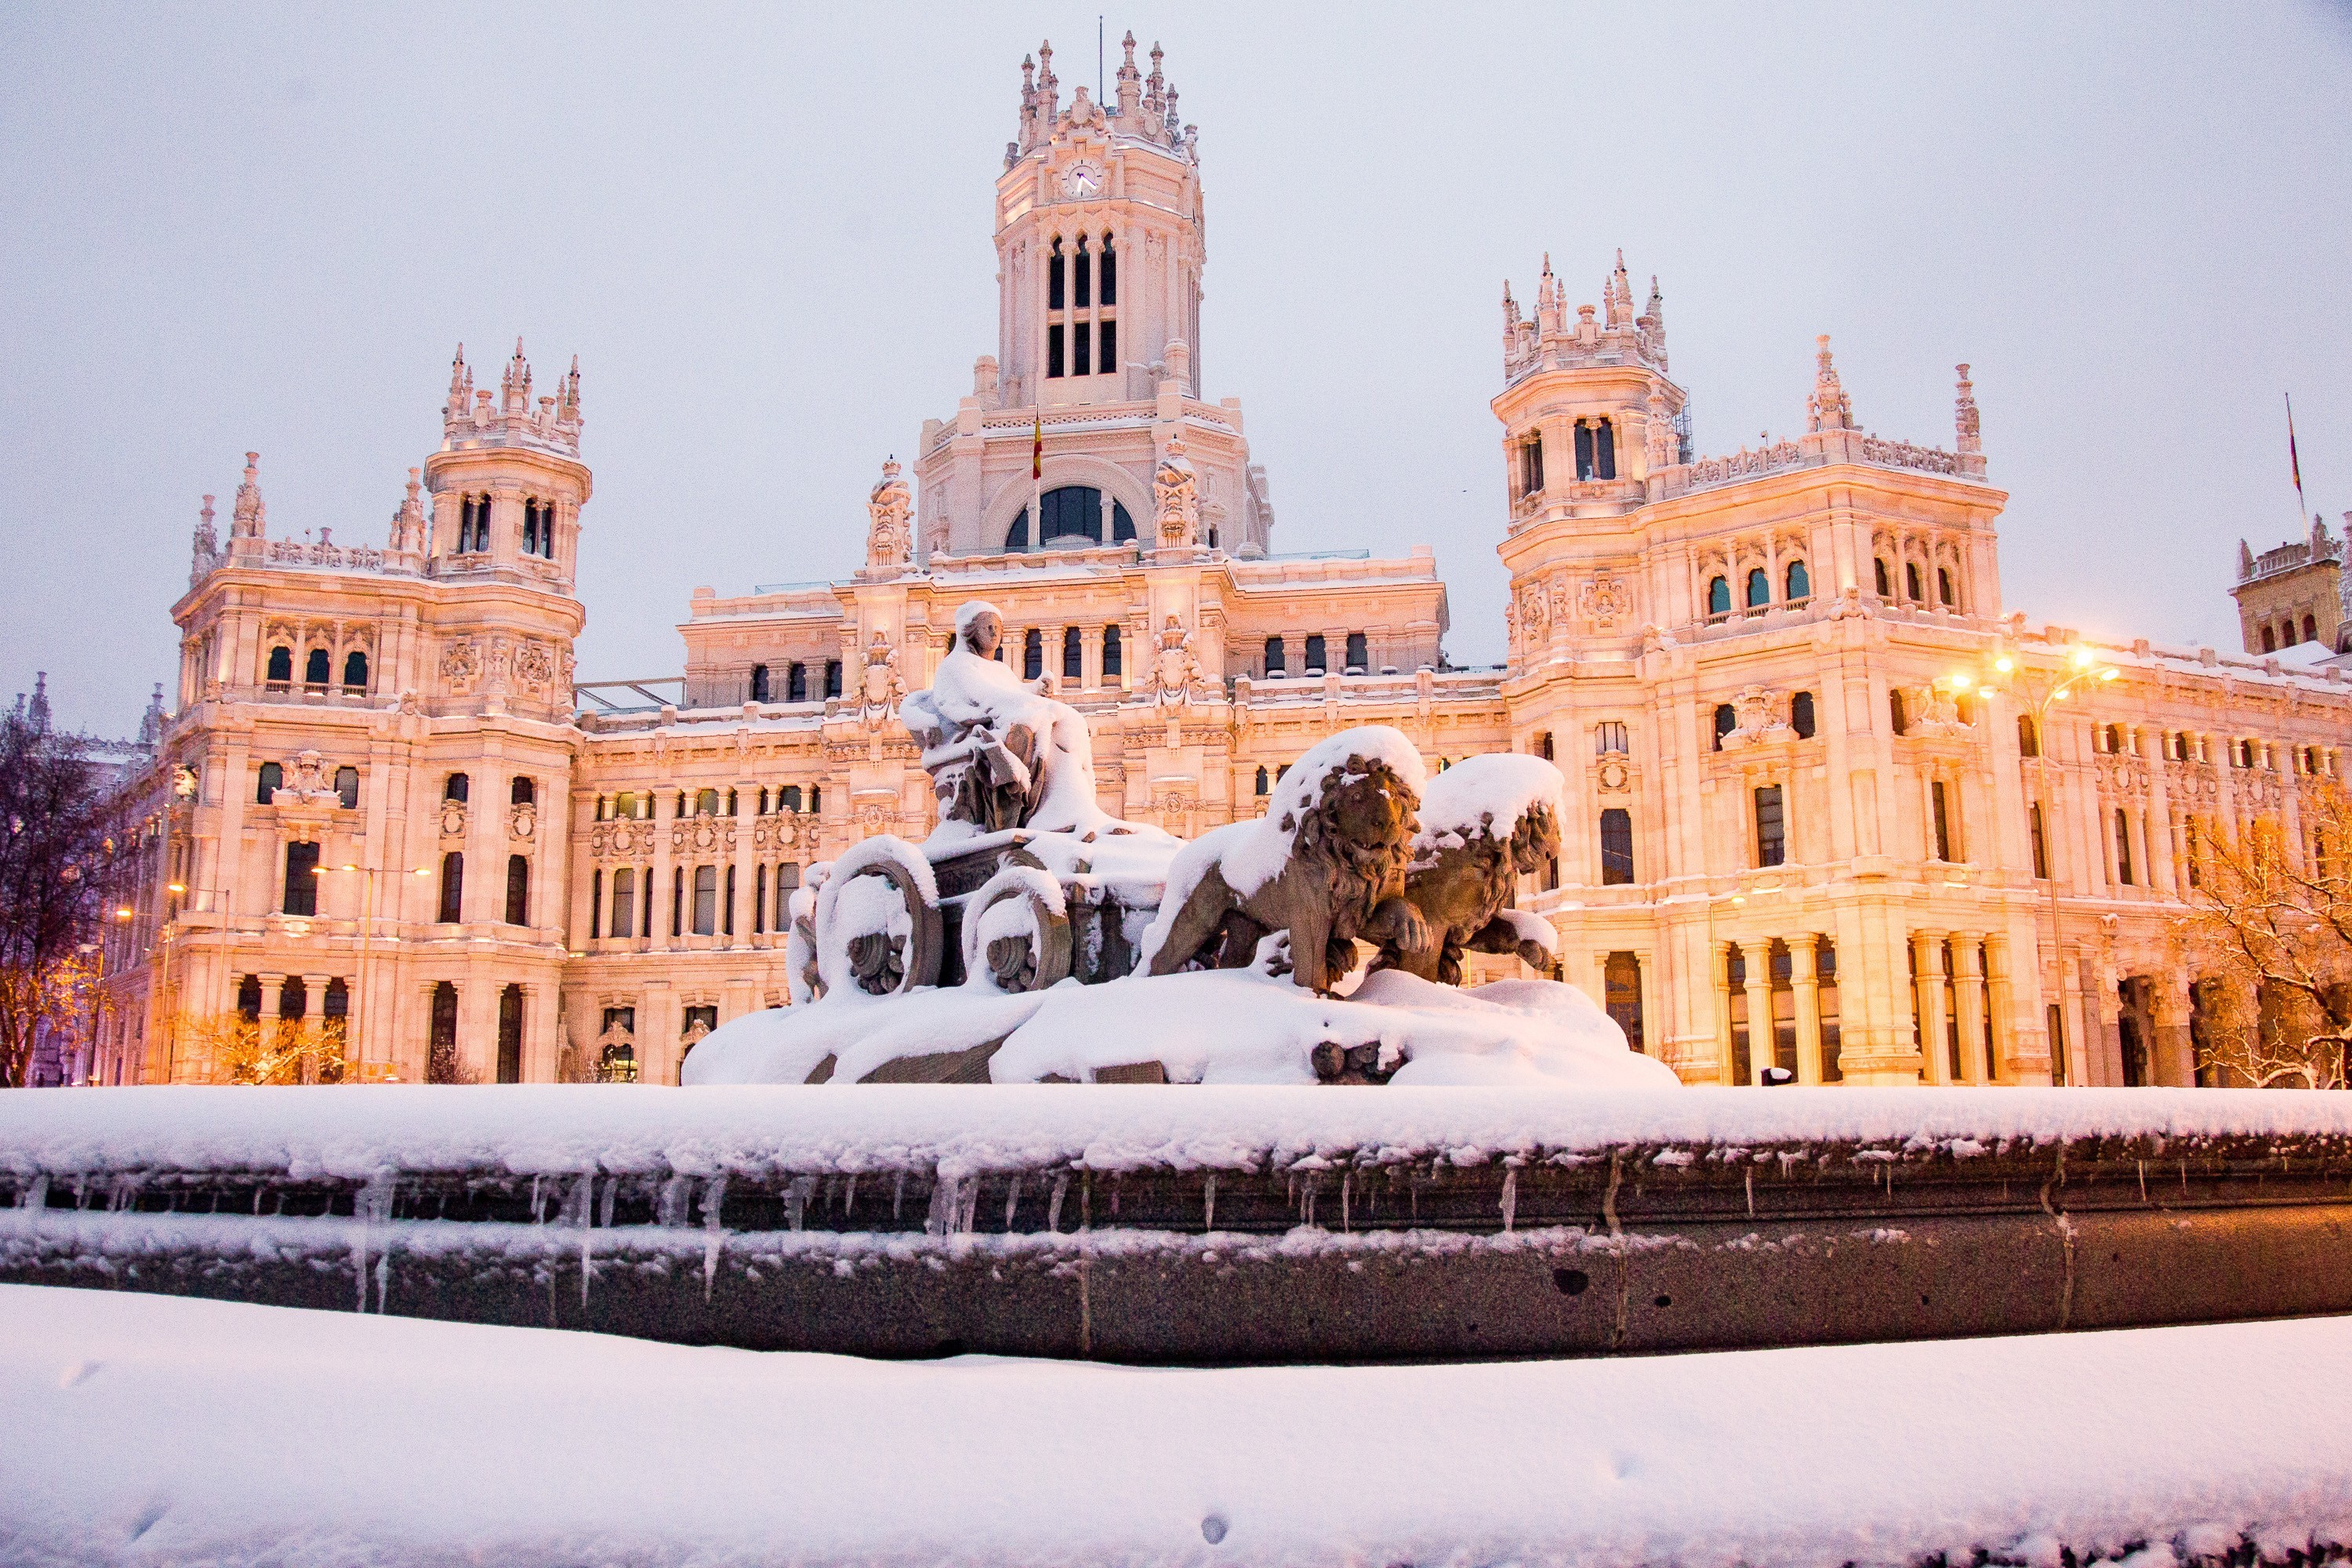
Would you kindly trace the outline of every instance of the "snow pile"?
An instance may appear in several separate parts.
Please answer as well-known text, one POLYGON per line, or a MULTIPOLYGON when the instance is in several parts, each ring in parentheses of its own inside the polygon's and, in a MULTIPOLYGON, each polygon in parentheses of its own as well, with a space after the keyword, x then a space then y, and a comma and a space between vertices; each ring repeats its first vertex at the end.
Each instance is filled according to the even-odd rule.
POLYGON ((1470 757, 1431 778, 1423 790, 1419 814, 1421 827, 1413 845, 1416 863, 1425 863, 1440 847, 1457 847, 1482 836, 1507 841, 1528 810, 1547 806, 1558 820, 1565 779, 1552 763, 1523 753, 1503 752, 1470 757))
POLYGON ((593 1335, 106 1292, 0 1286, 0 1399, 16 1438, 0 1449, 0 1555, 23 1563, 333 1562, 350 1568, 429 1563, 855 1563, 880 1568, 994 1563, 1757 1563, 2129 1561, 2149 1567, 2250 1546, 2268 1559, 2352 1541, 2352 1427, 2274 1416, 2352 1383, 2352 1321, 2338 1318, 2001 1339, 1507 1364, 1156 1370, 972 1358, 912 1363, 677 1346, 593 1335))
POLYGON ((1035 1013, 1047 993, 1007 994, 997 991, 983 970, 960 987, 920 989, 887 997, 870 996, 852 984, 834 985, 819 1001, 747 1014, 711 1032, 688 1056, 681 1071, 685 1085, 805 1084, 827 1058, 835 1059, 826 1080, 849 1086, 890 1060, 962 1050, 1003 1037, 1035 1013))
POLYGON ((1663 1089, 1677 1088, 1676 1076, 1663 1064, 1628 1049, 1622 1030, 1578 989, 1545 981, 1506 982, 1468 990, 1442 986, 1394 971, 1372 974, 1346 1000, 1319 997, 1254 970, 1224 970, 1126 979, 1091 987, 1067 984, 1055 988, 991 1060, 992 1077, 999 1083, 1034 1081, 1050 1077, 1089 1082, 1103 1068, 1158 1061, 1171 1082, 1192 1084, 1312 1084, 1318 1080, 1311 1058, 1317 1046, 1378 1047, 1381 1069, 1396 1068, 1393 1085, 1508 1085, 1663 1089))
MULTIPOLYGON (((677 1089, 647 1085, 344 1086, 322 1088, 148 1087, 84 1093, 0 1092, 0 1168, 29 1180, 145 1171, 269 1173, 366 1180, 381 1172, 499 1171, 520 1174, 852 1173, 903 1167, 961 1173, 1076 1163, 1094 1171, 1286 1168, 1304 1158, 1444 1159, 1462 1167, 1513 1156, 1531 1162, 1661 1147, 1757 1151, 1857 1144, 1899 1159, 2099 1140, 2160 1140, 2168 1152, 2194 1159, 2201 1140, 2246 1138, 2292 1141, 2301 1161, 2315 1144, 2352 1144, 2352 1093, 2294 1090, 1991 1088, 1703 1089, 1390 1088, 1366 1093, 1281 1086, 1095 1090, 1003 1084, 981 1091, 960 1086, 677 1089)), ((994 998, 949 991, 905 999, 908 1014, 936 999, 944 1020, 980 1004, 1004 1006, 1010 1033, 1038 997, 994 998)), ((753 1016, 780 1025, 787 1016, 791 1009, 753 1016)))
MULTIPOLYGON (((930 865, 920 851, 892 835, 879 835, 861 840, 832 863, 832 872, 818 896, 815 925, 818 931, 841 931, 856 934, 886 932, 895 940, 904 939, 912 931, 912 920, 903 897, 886 877, 859 875, 874 866, 896 865, 926 903, 937 904, 937 889, 930 865)), ((855 976, 849 972, 846 942, 819 943, 818 961, 829 995, 857 991, 855 976)))

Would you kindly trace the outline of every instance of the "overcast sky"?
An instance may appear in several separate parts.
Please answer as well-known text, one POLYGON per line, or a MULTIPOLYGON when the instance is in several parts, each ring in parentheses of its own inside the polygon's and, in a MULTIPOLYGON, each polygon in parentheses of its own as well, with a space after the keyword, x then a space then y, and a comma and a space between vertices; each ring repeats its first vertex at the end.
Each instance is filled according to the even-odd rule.
MULTIPOLYGON (((2341 5, 1481 8, 1184 5, 1107 14, 1108 36, 1159 39, 1202 148, 1209 226, 1203 391, 1242 397, 1256 458, 1270 468, 1278 551, 1433 543, 1451 588, 1454 659, 1501 658, 1503 485, 1494 418, 1503 279, 1528 302, 1547 249, 1574 301, 1592 301, 1618 246, 1643 296, 1654 271, 1702 453, 1801 430, 1814 333, 1829 331, 1860 422, 1881 434, 1948 447, 1954 362, 1973 363, 1992 482, 2010 491, 2001 562, 2007 606, 2098 634, 2237 646, 2230 587, 2240 535, 2263 548, 2297 531, 2281 394, 2293 391, 2310 510, 2352 510, 2352 37, 2341 5)), ((46 668, 62 721, 121 734, 177 660, 172 625, 200 495, 216 494, 224 530, 244 450, 258 448, 271 533, 381 544, 405 472, 435 447, 450 351, 461 338, 486 384, 520 332, 545 384, 578 353, 595 486, 582 540, 583 679, 677 673, 689 591, 846 573, 861 560, 864 495, 886 454, 908 455, 925 416, 947 416, 995 337, 991 186, 1015 124, 1020 58, 1050 35, 1065 96, 1095 74, 1094 7, 519 8, 9 7, 0 34, 0 701, 46 668)))

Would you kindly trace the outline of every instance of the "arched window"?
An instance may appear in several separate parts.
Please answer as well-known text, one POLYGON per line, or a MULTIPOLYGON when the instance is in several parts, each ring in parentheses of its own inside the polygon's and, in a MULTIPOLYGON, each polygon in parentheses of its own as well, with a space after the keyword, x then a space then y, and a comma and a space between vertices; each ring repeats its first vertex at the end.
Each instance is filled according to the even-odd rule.
POLYGON ((458 1001, 457 989, 452 982, 441 981, 435 985, 430 1008, 426 1077, 430 1082, 456 1081, 458 1001))
POLYGON ((788 666, 785 701, 794 703, 807 701, 807 685, 805 666, 795 661, 788 666))
POLYGON ((257 784, 256 801, 257 805, 268 805, 273 804, 274 793, 283 786, 283 771, 281 763, 267 762, 259 765, 257 784))
POLYGON ((1320 675, 1328 670, 1326 652, 1326 639, 1322 634, 1311 634, 1306 637, 1306 673, 1309 675, 1320 675))
POLYGON ((305 658, 304 670, 304 683, 309 689, 323 690, 331 679, 331 656, 326 648, 320 647, 310 650, 305 658))
POLYGON ((1108 307, 1117 305, 1117 258, 1112 233, 1106 231, 1101 237, 1100 246, 1098 301, 1101 306, 1108 307))
POLYGON ((1265 797, 1269 794, 1270 781, 1267 768, 1261 764, 1255 769, 1254 792, 1256 796, 1265 797))
POLYGON ((1267 637, 1265 642, 1264 653, 1265 658, 1264 668, 1268 677, 1286 673, 1284 638, 1278 636, 1267 637))
POLYGON ((516 854, 509 857, 506 885, 505 924, 520 926, 529 925, 530 864, 527 856, 516 854))
POLYGON ((808 801, 808 812, 813 815, 822 815, 822 794, 821 785, 812 784, 809 789, 808 801))
POLYGON ((441 868, 439 894, 438 921, 442 923, 459 923, 462 920, 463 854, 457 851, 445 853, 441 868))
POLYGON ((1737 715, 1731 704, 1720 704, 1715 709, 1713 721, 1713 750, 1721 751, 1723 739, 1737 727, 1737 715))
POLYGON ((320 847, 315 842, 289 842, 286 848, 282 910, 288 915, 314 916, 317 911, 318 870, 320 847))
POLYGON ((1797 560, 1790 563, 1785 573, 1785 596, 1790 603, 1810 598, 1810 575, 1804 561, 1797 560))
POLYGON ((1722 576, 1716 576, 1709 581, 1706 598, 1706 614, 1711 616, 1728 614, 1732 606, 1730 591, 1727 579, 1722 576))
MULTIPOLYGON (((1082 233, 1075 238, 1072 272, 1072 303, 1074 308, 1086 309, 1092 304, 1092 271, 1089 237, 1082 233)), ((1077 365, 1077 374, 1086 374, 1084 363, 1077 365)))
POLYGON ((1883 558, 1874 559, 1874 573, 1876 595, 1882 599, 1889 599, 1893 596, 1888 564, 1883 558))
POLYGON ((268 656, 266 668, 266 679, 270 685, 281 687, 291 683, 292 677, 292 655, 290 647, 280 646, 272 648, 268 656))
POLYGON ((750 700, 765 703, 770 700, 769 668, 764 664, 755 664, 751 668, 750 679, 750 700))
POLYGON ((1908 599, 1915 603, 1925 603, 1925 596, 1922 591, 1920 570, 1916 563, 1906 563, 1905 571, 1908 599))
POLYGON ((1601 881, 1604 886, 1631 885, 1635 881, 1633 835, 1629 811, 1623 808, 1608 808, 1601 812, 1600 821, 1601 881))
POLYGON ((1813 693, 1801 689, 1793 695, 1790 705, 1790 726, 1801 739, 1812 739, 1816 732, 1816 718, 1813 693))
POLYGON ((262 1002, 262 984, 258 975, 246 974, 240 978, 237 994, 236 1012, 247 1021, 258 1021, 262 1002))
POLYGON ((345 809, 356 809, 359 803, 359 772, 354 766, 343 766, 337 769, 334 778, 334 785, 340 805, 345 809))
POLYGON ((445 782, 444 800, 463 803, 467 801, 469 793, 469 776, 463 773, 456 773, 447 776, 445 782))
POLYGON ((354 649, 348 653, 343 665, 342 684, 347 692, 362 692, 367 686, 369 667, 366 653, 354 649))
POLYGON ((1368 639, 1364 633, 1348 633, 1346 639, 1346 668, 1349 673, 1365 673, 1369 668, 1368 639))
POLYGON ((1034 679, 1042 677, 1044 658, 1042 633, 1038 628, 1030 628, 1024 634, 1023 671, 1024 679, 1034 679))
POLYGON ((2037 726, 2033 716, 2029 713, 2020 713, 2018 720, 2019 745, 2021 758, 2034 758, 2042 755, 2037 726))
POLYGON ((2105 750, 2109 754, 2118 754, 2124 751, 2124 733, 2120 726, 2116 724, 2109 724, 2105 730, 2105 750))
POLYGON ((1769 575, 1763 568, 1753 568, 1748 574, 1746 585, 1746 605, 1750 608, 1763 607, 1770 603, 1770 583, 1769 575))
POLYGON ((536 790, 534 781, 528 775, 514 775, 510 781, 509 804, 517 805, 536 805, 536 790))
POLYGON ((1005 547, 1008 552, 1032 551, 1049 547, 1130 541, 1136 538, 1134 523, 1123 502, 1113 500, 1110 539, 1103 539, 1102 492, 1092 486, 1065 485, 1045 492, 1037 506, 1043 527, 1032 530, 1030 510, 1024 507, 1008 531, 1005 547))
POLYGON ((699 816, 715 816, 719 815, 719 794, 715 788, 707 788, 698 792, 694 797, 693 805, 693 815, 699 816))
POLYGON ((1939 604, 1945 607, 1953 607, 1957 604, 1952 575, 1948 568, 1937 568, 1937 576, 1939 604))
POLYGON ((2273 631, 2265 624, 2261 632, 2262 650, 2265 653, 2275 652, 2277 647, 2273 631))
MULTIPOLYGON (((1049 310, 1060 310, 1066 308, 1066 260, 1061 238, 1057 236, 1052 240, 1047 263, 1048 295, 1047 307, 1049 310)), ((1059 375, 1059 369, 1049 370, 1049 374, 1059 375)))
POLYGON ((281 983, 278 1003, 278 1016, 283 1021, 297 1022, 306 1018, 308 1011, 308 987, 300 975, 289 975, 281 983))
POLYGON ((637 900, 637 873, 634 868, 624 867, 614 870, 612 882, 612 907, 609 926, 610 934, 616 939, 633 938, 635 934, 637 900))
POLYGON ((799 814, 803 809, 803 795, 799 784, 783 785, 778 790, 779 810, 799 814))
POLYGON ((521 1055, 523 1019, 523 993, 520 984, 510 983, 502 988, 499 997, 496 1081, 502 1085, 521 1082, 521 1055))
POLYGON ((1083 677, 1083 636, 1081 628, 1070 626, 1064 630, 1062 655, 1062 675, 1064 679, 1074 682, 1081 680, 1083 677))
POLYGON ((1102 637, 1102 675, 1107 681, 1123 676, 1123 650, 1121 627, 1116 623, 1104 626, 1102 637))

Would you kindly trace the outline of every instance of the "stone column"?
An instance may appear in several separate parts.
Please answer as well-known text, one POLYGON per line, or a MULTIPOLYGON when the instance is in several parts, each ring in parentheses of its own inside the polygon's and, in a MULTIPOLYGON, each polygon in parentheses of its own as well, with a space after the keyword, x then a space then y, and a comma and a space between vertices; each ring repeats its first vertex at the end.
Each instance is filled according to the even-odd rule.
POLYGON ((1935 1086, 1951 1083, 1946 1009, 1944 934, 1941 931, 1915 931, 1911 937, 1916 966, 1915 984, 1916 987, 1923 1080, 1935 1086))
POLYGON ((2196 1083, 2193 1046, 2190 1035, 2189 982, 2184 980, 2173 984, 2159 983, 2154 987, 2153 1039, 2150 1044, 2150 1070, 2153 1082, 2168 1087, 2194 1087, 2196 1083))
MULTIPOLYGON (((730 947, 749 947, 753 945, 752 901, 755 896, 753 836, 759 785, 745 779, 735 785, 736 810, 733 820, 735 841, 732 863, 735 891, 730 910, 721 913, 720 929, 724 931, 731 920, 734 934, 724 939, 730 947)), ((721 895, 724 899, 727 889, 722 879, 721 895)))
POLYGON ((1797 932, 1786 938, 1791 952, 1798 1072, 1799 1082, 1809 1086, 1822 1083, 1823 1076, 1822 1046, 1817 958, 1820 935, 1811 932, 1797 932))
MULTIPOLYGON (((1993 1031, 1994 1076, 1997 1082, 2027 1082, 2034 1068, 2025 1057, 2022 1047, 2035 1031, 2017 1015, 2018 1005, 2010 936, 2005 932, 1990 932, 1985 938, 1986 990, 1993 1031)), ((2047 1058, 2042 1062, 2039 1081, 2047 1082, 2047 1058)))
MULTIPOLYGON (((670 934, 673 878, 671 839, 677 819, 676 789, 656 786, 651 792, 654 806, 651 823, 653 833, 652 866, 649 872, 651 890, 650 915, 644 935, 649 939, 645 950, 661 952, 680 944, 670 934)), ((637 1031, 642 1041, 644 1030, 637 1031)))
POLYGON ((1763 1069, 1777 1063, 1771 1007, 1771 983, 1769 970, 1769 940, 1750 946, 1747 942, 1740 943, 1745 961, 1745 993, 1747 1000, 1750 1083, 1761 1085, 1763 1069))
POLYGON ((1985 1036, 1987 1014, 1982 960, 1982 932, 1962 931, 1953 933, 1953 989, 1958 1036, 1960 1041, 1961 1079, 1973 1086, 1987 1082, 1985 1036))
POLYGON ((1735 1075, 1736 1063, 1730 1003, 1728 960, 1731 942, 1719 939, 1712 943, 1713 976, 1719 1083, 1732 1085, 1738 1081, 1735 1075))

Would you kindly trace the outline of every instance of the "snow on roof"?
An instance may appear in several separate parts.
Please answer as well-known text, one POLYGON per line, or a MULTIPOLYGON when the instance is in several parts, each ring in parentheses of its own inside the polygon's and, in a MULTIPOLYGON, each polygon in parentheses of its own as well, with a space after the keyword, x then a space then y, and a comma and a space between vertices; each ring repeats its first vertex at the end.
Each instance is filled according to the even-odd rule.
POLYGON ((2145 1568, 2252 1547, 2266 1562, 2352 1540, 2352 1426, 2280 1417, 2352 1381, 2352 1320, 2336 1318, 1887 1344, 1456 1365, 1145 1368, 966 1356, 916 1363, 678 1345, 573 1331, 320 1311, 136 1293, 0 1285, 0 1401, 12 1427, 6 1556, 24 1562, 497 1563, 513 1568, 582 1563, 941 1565, 999 1563, 1874 1563, 2123 1560, 2145 1568))
POLYGON ((1554 763, 1525 753, 1501 752, 1469 757, 1427 781, 1419 812, 1421 830, 1415 840, 1416 852, 1434 847, 1443 835, 1454 834, 1471 838, 1485 834, 1507 841, 1524 814, 1537 805, 1549 805, 1557 817, 1566 781, 1554 763))

